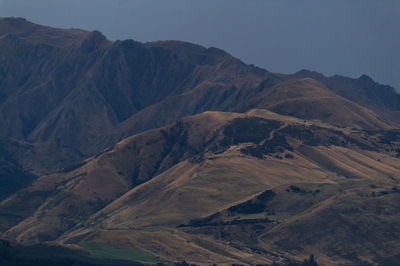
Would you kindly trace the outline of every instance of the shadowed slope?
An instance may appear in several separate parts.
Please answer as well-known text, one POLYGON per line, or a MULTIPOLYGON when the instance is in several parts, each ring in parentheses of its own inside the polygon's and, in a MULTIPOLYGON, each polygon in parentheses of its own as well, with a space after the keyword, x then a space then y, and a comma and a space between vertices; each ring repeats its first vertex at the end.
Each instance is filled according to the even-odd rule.
MULTIPOLYGON (((31 186, 3 202, 3 213, 10 213, 11 217, 19 216, 21 220, 34 214, 35 218, 30 218, 31 222, 44 219, 56 219, 54 226, 46 226, 41 229, 35 227, 27 221, 21 223, 31 228, 25 234, 33 234, 34 239, 53 238, 63 230, 72 226, 78 221, 108 204, 136 185, 146 181, 155 175, 166 170, 183 159, 195 156, 203 151, 203 143, 213 127, 217 128, 228 119, 232 119, 235 116, 204 114, 200 120, 201 125, 209 124, 205 127, 187 122, 180 122, 169 128, 150 131, 124 140, 113 149, 106 151, 98 156, 90 158, 73 168, 65 169, 66 173, 62 173, 43 177, 34 182, 31 186), (26 197, 30 197, 29 205, 25 203, 26 197), (69 213, 69 215, 60 217, 62 213, 69 213), (48 232, 41 236, 40 230, 48 232)), ((38 223, 40 227, 45 224, 38 223)))

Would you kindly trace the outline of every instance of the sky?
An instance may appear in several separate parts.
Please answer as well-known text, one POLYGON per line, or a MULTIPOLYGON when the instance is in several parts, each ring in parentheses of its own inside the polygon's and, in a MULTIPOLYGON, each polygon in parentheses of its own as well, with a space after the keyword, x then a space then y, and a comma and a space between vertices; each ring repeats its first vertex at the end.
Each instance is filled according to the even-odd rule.
POLYGON ((214 46, 225 50, 246 63, 256 65, 272 72, 285 73, 293 73, 302 69, 314 70, 329 75, 339 74, 356 78, 363 74, 367 74, 380 83, 391 85, 400 91, 400 0, 394 0, 67 0, 0 0, 0 16, 5 17, 12 16, 23 17, 35 23, 64 28, 80 28, 88 30, 99 30, 110 40, 134 39, 143 42, 159 40, 183 40, 203 45, 207 47, 214 46))

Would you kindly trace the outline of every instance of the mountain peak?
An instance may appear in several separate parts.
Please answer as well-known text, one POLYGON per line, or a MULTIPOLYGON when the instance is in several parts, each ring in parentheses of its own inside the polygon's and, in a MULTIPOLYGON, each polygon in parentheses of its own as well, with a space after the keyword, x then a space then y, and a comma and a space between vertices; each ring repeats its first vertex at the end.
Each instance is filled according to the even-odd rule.
POLYGON ((11 25, 13 25, 17 27, 19 26, 23 26, 28 24, 32 25, 32 23, 28 22, 25 18, 19 17, 7 17, 3 18, 0 18, 0 21, 3 21, 10 24, 11 25))
POLYGON ((88 32, 83 30, 75 29, 61 29, 53 28, 48 26, 38 25, 31 22, 23 18, 15 17, 8 17, 4 18, 0 18, 0 36, 9 35, 15 35, 15 37, 25 40, 32 43, 39 44, 43 44, 52 46, 63 47, 69 46, 80 41, 80 40, 84 39, 88 32))
POLYGON ((101 32, 95 30, 95 31, 90 32, 83 41, 81 47, 82 51, 89 52, 95 51, 96 50, 100 48, 107 39, 106 38, 101 32))
POLYGON ((358 79, 359 81, 364 82, 371 83, 375 83, 373 79, 367 75, 366 74, 362 74, 358 79))
POLYGON ((19 35, 20 34, 25 34, 32 30, 36 25, 27 21, 26 19, 17 17, 7 17, 5 18, 0 18, 0 35, 10 34, 11 33, 19 35))

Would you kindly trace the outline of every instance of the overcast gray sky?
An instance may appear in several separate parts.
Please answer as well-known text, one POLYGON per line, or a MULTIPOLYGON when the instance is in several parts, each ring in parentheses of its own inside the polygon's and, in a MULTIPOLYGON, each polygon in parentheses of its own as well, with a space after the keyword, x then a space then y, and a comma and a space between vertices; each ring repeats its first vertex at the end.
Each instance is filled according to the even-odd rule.
POLYGON ((400 0, 211 0, 34 0, 0 0, 0 16, 21 16, 36 23, 59 27, 70 27, 101 31, 111 40, 131 38, 142 42, 167 39, 184 40, 207 46, 214 46, 225 50, 247 63, 251 63, 273 72, 292 73, 302 69, 314 70, 328 75, 339 74, 354 77, 367 74, 380 83, 389 84, 400 90, 400 0))

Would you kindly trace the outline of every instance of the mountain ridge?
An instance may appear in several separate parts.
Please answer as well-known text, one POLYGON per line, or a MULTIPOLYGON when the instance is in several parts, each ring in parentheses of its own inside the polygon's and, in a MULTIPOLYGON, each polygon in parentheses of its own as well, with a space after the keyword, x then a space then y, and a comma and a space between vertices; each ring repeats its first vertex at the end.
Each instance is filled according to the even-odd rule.
POLYGON ((329 77, 317 72, 308 70, 301 70, 293 74, 283 76, 291 77, 311 77, 318 81, 320 81, 337 94, 343 97, 367 107, 386 108, 390 110, 397 111, 400 109, 400 99, 398 91, 391 86, 381 84, 376 82, 370 77, 364 74, 357 78, 351 78, 340 75, 334 75, 329 77), (349 88, 355 88, 363 94, 351 91, 349 88), (359 97, 363 95, 364 94, 364 97, 359 97))

